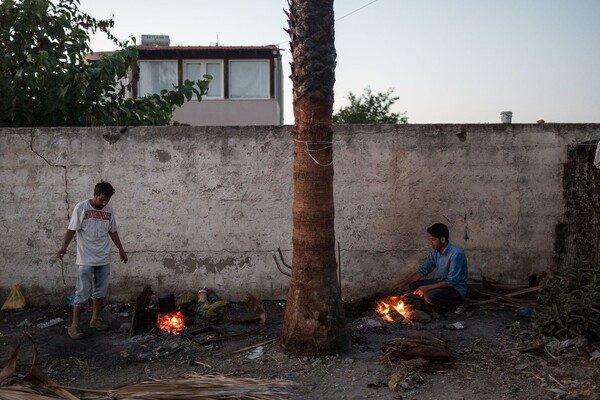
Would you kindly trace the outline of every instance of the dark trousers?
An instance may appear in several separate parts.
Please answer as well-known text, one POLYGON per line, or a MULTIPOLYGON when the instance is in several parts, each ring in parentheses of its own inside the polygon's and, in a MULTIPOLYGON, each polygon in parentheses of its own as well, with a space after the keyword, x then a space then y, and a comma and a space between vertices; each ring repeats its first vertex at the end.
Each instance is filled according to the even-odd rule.
MULTIPOLYGON (((451 287, 445 287, 428 290, 423 298, 428 304, 444 312, 448 311, 452 311, 461 306, 462 306, 462 297, 458 291, 451 287)), ((409 285, 410 290, 413 291, 419 288, 419 287, 429 285, 440 281, 436 279, 425 279, 423 280, 419 280, 414 282, 409 285)))

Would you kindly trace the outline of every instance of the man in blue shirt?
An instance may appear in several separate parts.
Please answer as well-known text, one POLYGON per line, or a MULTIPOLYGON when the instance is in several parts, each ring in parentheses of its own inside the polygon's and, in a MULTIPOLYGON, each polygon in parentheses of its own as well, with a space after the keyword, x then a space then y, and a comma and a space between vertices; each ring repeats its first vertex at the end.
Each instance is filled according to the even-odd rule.
POLYGON ((463 310, 462 306, 463 300, 467 293, 467 281, 468 277, 467 260, 463 250, 449 243, 449 231, 447 226, 441 223, 436 223, 427 229, 428 237, 432 250, 423 264, 411 275, 400 283, 398 289, 408 285, 411 291, 429 304, 444 312, 451 311, 460 314, 463 310), (438 277, 433 279, 423 279, 436 269, 438 277))

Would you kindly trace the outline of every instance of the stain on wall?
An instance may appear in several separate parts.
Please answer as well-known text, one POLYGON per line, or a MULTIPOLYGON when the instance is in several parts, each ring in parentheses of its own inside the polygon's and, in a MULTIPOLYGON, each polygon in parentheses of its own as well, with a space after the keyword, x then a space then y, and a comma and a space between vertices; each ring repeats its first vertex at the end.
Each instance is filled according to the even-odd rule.
POLYGON ((192 253, 183 253, 163 258, 163 267, 168 270, 181 274, 191 274, 198 270, 211 274, 228 273, 228 270, 242 266, 247 267, 251 267, 251 261, 249 257, 238 258, 234 257, 226 257, 222 258, 210 257, 198 258, 192 253))
POLYGON ((164 150, 159 149, 155 151, 158 159, 161 163, 165 163, 171 160, 171 154, 168 152, 164 150))
POLYGON ((600 170, 593 165, 594 158, 598 141, 586 141, 579 144, 568 147, 568 161, 564 164, 563 184, 565 207, 564 221, 558 224, 556 230, 555 249, 559 268, 571 269, 576 268, 597 268, 600 264, 599 256, 600 236, 600 170))

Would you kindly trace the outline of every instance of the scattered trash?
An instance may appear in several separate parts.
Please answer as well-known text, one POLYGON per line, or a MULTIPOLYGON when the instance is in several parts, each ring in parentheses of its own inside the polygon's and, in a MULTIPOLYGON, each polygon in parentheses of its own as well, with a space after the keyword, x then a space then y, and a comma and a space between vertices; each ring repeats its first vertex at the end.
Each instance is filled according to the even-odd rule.
POLYGON ((392 391, 396 391, 398 386, 405 390, 409 390, 413 389, 420 383, 425 381, 421 375, 417 373, 410 374, 396 374, 392 375, 392 376, 388 382, 388 388, 392 391))
POLYGON ((545 338, 545 344, 546 348, 551 354, 555 355, 559 353, 560 341, 554 337, 549 337, 551 338, 545 338))
POLYGON ((40 323, 36 325, 37 327, 42 329, 59 324, 65 320, 59 317, 57 318, 55 318, 43 323, 40 323))
POLYGON ((458 317, 462 315, 466 312, 466 308, 462 307, 459 307, 455 310, 444 313, 444 317, 449 318, 454 318, 458 317))
POLYGON ((264 347, 262 346, 258 346, 260 347, 257 347, 246 356, 246 358, 252 360, 262 357, 264 354, 264 347))
POLYGON ((562 396, 567 395, 565 394, 568 393, 563 390, 556 388, 547 388, 545 389, 553 393, 554 393, 559 396, 562 396))
POLYGON ((460 330, 465 329, 465 326, 460 322, 455 322, 455 323, 443 325, 445 329, 456 330, 460 330))
POLYGON ((556 355, 564 353, 575 353, 580 355, 585 354, 585 349, 588 347, 589 343, 585 337, 581 336, 574 339, 568 339, 561 341, 554 337, 547 337, 543 340, 546 348, 552 355, 556 355))
POLYGON ((21 328, 25 327, 29 327, 32 326, 32 323, 26 318, 17 325, 17 327, 21 328))
POLYGON ((12 286, 7 299, 3 305, 1 309, 2 311, 9 310, 16 310, 24 308, 26 306, 26 302, 25 298, 21 292, 19 283, 12 286))
POLYGON ((530 364, 526 363, 521 363, 523 364, 519 364, 515 366, 515 369, 520 371, 525 369, 529 367, 530 364))
POLYGON ((401 374, 396 374, 392 375, 388 382, 388 387, 391 391, 395 391, 400 382, 403 378, 403 375, 401 374))
POLYGON ((197 294, 197 299, 198 303, 203 303, 207 301, 207 292, 206 288, 203 288, 199 290, 197 294))
POLYGON ((225 300, 220 300, 213 303, 206 302, 198 306, 197 313, 207 318, 211 318, 217 316, 217 311, 229 303, 225 300))
POLYGON ((600 351, 596 350, 589 354, 590 356, 590 361, 594 361, 595 360, 600 359, 600 351))
POLYGON ((559 350, 569 349, 567 348, 571 347, 575 346, 576 341, 574 340, 576 339, 567 339, 561 342, 560 341, 559 350))
POLYGON ((197 301, 197 297, 194 293, 190 292, 185 292, 178 294, 176 297, 176 304, 177 306, 181 306, 186 304, 193 303, 197 301))

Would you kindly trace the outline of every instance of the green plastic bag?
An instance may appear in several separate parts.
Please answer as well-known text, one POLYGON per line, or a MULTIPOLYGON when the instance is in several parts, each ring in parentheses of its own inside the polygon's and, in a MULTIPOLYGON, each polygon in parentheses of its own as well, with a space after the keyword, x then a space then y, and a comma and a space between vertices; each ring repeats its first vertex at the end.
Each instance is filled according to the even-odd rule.
POLYGON ((20 285, 16 284, 12 286, 12 287, 8 297, 1 309, 2 311, 7 310, 15 310, 24 308, 26 305, 25 297, 22 294, 20 290, 20 285))

